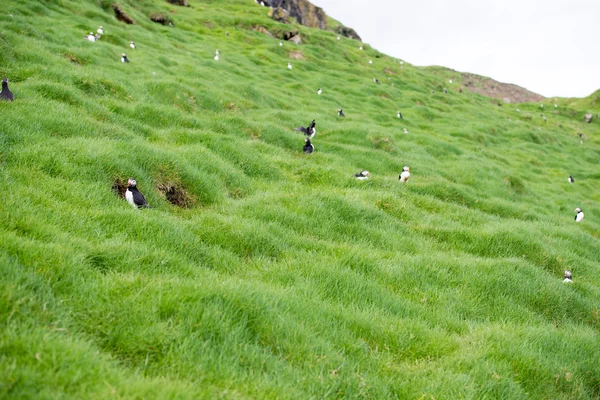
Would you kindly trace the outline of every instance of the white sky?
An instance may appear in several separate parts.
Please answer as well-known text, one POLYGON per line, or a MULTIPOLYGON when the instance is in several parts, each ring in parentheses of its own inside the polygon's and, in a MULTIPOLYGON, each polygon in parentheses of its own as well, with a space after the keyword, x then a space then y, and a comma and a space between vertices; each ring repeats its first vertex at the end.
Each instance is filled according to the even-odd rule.
POLYGON ((417 65, 440 65, 463 72, 470 72, 490 77, 502 82, 513 83, 545 96, 586 97, 600 88, 600 0, 406 0, 311 0, 331 17, 356 30, 365 43, 384 53, 417 65))

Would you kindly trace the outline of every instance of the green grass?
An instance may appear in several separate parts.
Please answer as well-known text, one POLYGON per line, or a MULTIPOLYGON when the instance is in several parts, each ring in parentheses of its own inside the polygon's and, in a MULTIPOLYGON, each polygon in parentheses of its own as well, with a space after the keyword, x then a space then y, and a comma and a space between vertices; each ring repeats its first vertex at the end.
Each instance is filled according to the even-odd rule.
POLYGON ((0 16, 0 74, 8 77, 17 101, 0 106, 0 398, 51 399, 114 398, 233 398, 596 399, 600 397, 600 240, 600 213, 598 123, 584 124, 583 114, 600 112, 594 99, 552 99, 545 102, 543 123, 540 104, 498 105, 496 101, 458 89, 460 73, 441 68, 416 68, 349 39, 336 40, 336 33, 274 23, 252 0, 192 1, 188 9, 157 0, 119 2, 138 24, 126 25, 114 20, 109 1, 7 1, 0 16), (153 208, 136 211, 110 189, 115 181, 134 177, 153 208), (275 32, 299 28, 305 44, 299 46, 273 39, 250 28, 260 24, 275 32), (302 135, 291 129, 317 119, 316 153, 304 156, 302 135), (173 206, 159 189, 167 185, 186 193, 186 207, 173 206), (148 21, 153 12, 167 13, 176 26, 169 28, 148 21), (83 35, 103 24, 106 35, 96 44, 83 40, 83 35), (396 182, 404 164, 414 174, 405 186, 396 182), (293 72, 286 68, 291 50, 300 50, 307 60, 292 60, 293 72), (350 176, 366 168, 372 174, 370 181, 356 182, 350 176), (573 222, 573 208, 582 207, 586 216, 581 224, 573 222), (574 285, 561 284, 564 269, 573 270, 574 285), (128 53, 130 65, 119 63, 121 52, 128 53), (581 146, 577 133, 583 131, 588 139, 581 146), (135 51, 128 48, 129 39, 139 46, 135 51), (347 118, 335 116, 341 106, 347 118), (218 47, 222 59, 212 59, 218 47), (400 109, 406 120, 395 118, 400 109))

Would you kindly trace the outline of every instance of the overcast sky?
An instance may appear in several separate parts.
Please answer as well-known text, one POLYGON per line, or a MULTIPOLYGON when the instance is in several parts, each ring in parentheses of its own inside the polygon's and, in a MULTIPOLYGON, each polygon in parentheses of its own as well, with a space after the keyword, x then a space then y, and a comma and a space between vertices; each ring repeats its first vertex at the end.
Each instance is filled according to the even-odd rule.
POLYGON ((465 72, 470 72, 490 77, 502 82, 513 83, 545 96, 586 97, 600 88, 600 0, 405 0, 311 0, 331 17, 356 30, 365 43, 384 53, 417 65, 439 65, 465 72))

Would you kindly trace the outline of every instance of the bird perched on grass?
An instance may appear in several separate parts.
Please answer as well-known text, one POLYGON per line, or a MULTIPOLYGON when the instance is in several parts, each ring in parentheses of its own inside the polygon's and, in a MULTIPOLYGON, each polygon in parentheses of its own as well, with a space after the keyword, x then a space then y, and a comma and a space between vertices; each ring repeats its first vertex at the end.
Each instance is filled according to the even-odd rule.
POLYGON ((14 97, 13 93, 9 90, 8 85, 8 78, 4 78, 2 81, 2 89, 0 92, 0 100, 5 101, 14 101, 14 97))
POLYGON ((293 67, 292 66, 291 62, 288 62, 287 68, 290 70, 292 70, 293 67))
POLYGON ((569 184, 570 183, 574 183, 574 180, 572 176, 570 175, 568 179, 569 184))
POLYGON ((314 147, 311 142, 309 138, 307 138, 309 137, 305 138, 305 144, 303 147, 303 152, 306 154, 312 154, 314 151, 314 147))
POLYGON ((281 40, 279 43, 279 46, 283 46, 283 42, 281 40))
POLYGON ((381 82, 376 78, 373 79, 374 83, 378 84, 381 82))
POLYGON ((373 64, 373 61, 371 60, 369 60, 369 64, 373 64))
POLYGON ((363 46, 360 46, 359 49, 362 50, 363 50, 363 46))
POLYGON ((575 219, 576 222, 581 222, 583 220, 584 216, 584 214, 581 208, 576 208, 575 211, 576 212, 575 219))
POLYGON ((341 37, 339 36, 337 36, 337 40, 341 40, 341 37))
POLYGON ((398 111, 397 116, 398 119, 403 119, 403 117, 400 111, 398 111))
POLYGON ((220 60, 219 59, 220 54, 218 48, 215 53, 214 60, 216 61, 220 60))
POLYGON ((563 283, 573 283, 572 276, 572 274, 570 270, 565 270, 563 283))
POLYGON ((97 33, 101 35, 105 34, 104 33, 103 31, 103 27, 101 24, 97 30, 97 33))
POLYGON ((542 115, 542 117, 545 123, 547 122, 547 117, 546 119, 545 115, 542 115))
POLYGON ((309 125, 308 127, 303 127, 303 126, 295 128, 294 129, 294 130, 303 132, 305 136, 307 136, 311 139, 315 136, 316 132, 316 123, 314 119, 309 125))
POLYGON ((340 117, 345 117, 345 114, 344 114, 342 109, 340 109, 342 108, 338 109, 338 111, 337 115, 340 117))
POLYGON ((96 37, 93 32, 90 32, 88 35, 84 36, 85 39, 91 42, 95 42, 96 41, 96 37))
POLYGON ((409 133, 407 129, 408 128, 404 128, 403 131, 403 133, 408 134, 409 133))
POLYGON ((141 192, 137 188, 137 184, 135 179, 129 178, 125 195, 126 200, 135 208, 144 208, 148 207, 147 201, 141 192))
POLYGON ((129 59, 127 57, 125 53, 122 53, 121 62, 124 63, 129 63, 129 59))
POLYGON ((444 95, 445 94, 447 94, 447 90, 445 87, 443 90, 444 95))
POLYGON ((410 170, 408 166, 405 166, 404 165, 403 170, 399 177, 399 182, 403 183, 407 182, 410 176, 410 170))
POLYGON ((130 41, 130 48, 135 49, 136 49, 136 45, 135 45, 134 41, 130 41))
POLYGON ((320 87, 317 92, 318 95, 321 95, 322 94, 322 90, 320 87))
POLYGON ((580 144, 583 144, 583 140, 585 139, 585 135, 583 133, 579 133, 578 135, 580 139, 580 144))
POLYGON ((364 170, 357 174, 352 175, 357 179, 355 180, 366 180, 368 179, 370 175, 369 171, 364 170))

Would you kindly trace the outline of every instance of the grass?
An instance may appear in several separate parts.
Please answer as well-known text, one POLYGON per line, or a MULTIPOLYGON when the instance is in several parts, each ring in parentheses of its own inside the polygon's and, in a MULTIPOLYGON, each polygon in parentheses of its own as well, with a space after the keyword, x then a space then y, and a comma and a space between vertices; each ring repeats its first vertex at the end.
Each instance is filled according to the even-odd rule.
POLYGON ((497 101, 467 92, 459 93, 460 73, 442 68, 416 68, 349 39, 336 40, 336 33, 274 23, 252 1, 192 1, 188 9, 157 0, 119 2, 138 24, 129 26, 114 20, 109 1, 8 1, 0 17, 0 74, 8 77, 17 101, 0 105, 0 398, 54 398, 506 398, 597 399, 600 395, 599 217, 597 120, 585 125, 583 114, 600 112, 594 99, 548 99, 543 110, 549 122, 543 123, 540 104, 497 105, 497 101), (111 190, 115 183, 133 176, 153 208, 136 211, 111 190), (317 119, 314 155, 303 155, 301 135, 291 129, 317 119), (298 28, 305 44, 283 43, 250 29, 259 24, 276 33, 298 28), (103 24, 106 35, 97 43, 84 42, 83 35, 103 24), (150 22, 151 13, 166 13, 176 26, 167 27, 150 22), (403 165, 409 165, 413 175, 406 186, 396 182, 403 165), (293 72, 286 68, 291 51, 300 51, 307 60, 292 60, 293 72), (366 168, 372 179, 357 183, 350 176, 366 168), (581 207, 587 216, 581 224, 573 222, 574 207, 581 207), (574 285, 561 284, 564 269, 573 270, 574 285), (127 52, 131 64, 119 63, 120 53, 127 52), (222 55, 217 63, 212 59, 217 47, 222 55), (138 50, 128 49, 129 40, 135 40, 138 50), (588 138, 580 145, 578 131, 588 138), (346 119, 335 115, 343 107, 346 119))

